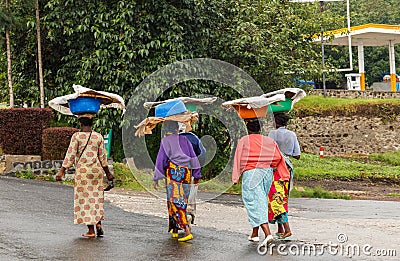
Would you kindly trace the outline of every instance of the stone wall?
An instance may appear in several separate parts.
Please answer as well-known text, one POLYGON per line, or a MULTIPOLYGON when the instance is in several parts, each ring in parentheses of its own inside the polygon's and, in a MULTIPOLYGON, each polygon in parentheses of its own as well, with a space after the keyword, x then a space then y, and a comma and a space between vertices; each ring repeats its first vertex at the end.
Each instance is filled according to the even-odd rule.
MULTIPOLYGON (((46 160, 42 161, 40 156, 28 155, 0 155, 0 174, 11 176, 15 176, 16 173, 20 172, 31 171, 35 175, 55 175, 61 167, 63 160, 46 160)), ((66 171, 66 178, 72 178, 75 170, 74 168, 71 168, 66 171)), ((114 173, 113 163, 113 159, 108 159, 108 166, 111 173, 114 173)))
MULTIPOLYGON (((17 162, 21 165, 25 164, 27 162, 36 162, 41 161, 41 157, 37 155, 0 155, 0 174, 2 174, 7 173, 12 171, 14 167, 12 163, 17 162)), ((30 164, 33 165, 33 163, 30 164)))
POLYGON ((400 149, 400 117, 397 117, 395 121, 391 122, 383 122, 381 118, 370 118, 358 116, 348 117, 329 116, 319 117, 312 116, 308 117, 292 119, 288 128, 296 133, 301 146, 302 151, 311 153, 318 154, 320 146, 324 146, 324 155, 370 154, 374 153, 391 152, 400 149))
MULTIPOLYGON (((34 175, 55 175, 56 173, 61 167, 63 160, 46 160, 42 161, 40 156, 30 155, 0 155, 0 174, 8 175, 11 176, 15 176, 16 173, 30 170, 34 175)), ((73 169, 68 170, 68 174, 73 173, 73 169)))

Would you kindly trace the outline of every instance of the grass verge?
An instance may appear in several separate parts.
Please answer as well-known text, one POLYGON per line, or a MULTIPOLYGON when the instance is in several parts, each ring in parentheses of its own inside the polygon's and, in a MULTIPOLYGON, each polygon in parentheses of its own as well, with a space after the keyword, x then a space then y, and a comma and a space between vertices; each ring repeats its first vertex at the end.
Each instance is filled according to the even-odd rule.
POLYGON ((309 180, 329 179, 344 180, 352 180, 369 179, 376 180, 383 179, 396 181, 398 182, 400 174, 400 153, 386 153, 382 154, 376 154, 366 157, 359 157, 355 156, 351 157, 329 157, 319 158, 319 155, 307 154, 302 154, 302 155, 300 160, 292 160, 295 172, 295 179, 304 181, 309 180))
POLYGON ((329 191, 320 186, 314 188, 302 187, 302 189, 294 187, 293 189, 290 193, 290 197, 295 198, 315 198, 334 199, 344 199, 348 200, 352 198, 349 195, 341 194, 329 191))

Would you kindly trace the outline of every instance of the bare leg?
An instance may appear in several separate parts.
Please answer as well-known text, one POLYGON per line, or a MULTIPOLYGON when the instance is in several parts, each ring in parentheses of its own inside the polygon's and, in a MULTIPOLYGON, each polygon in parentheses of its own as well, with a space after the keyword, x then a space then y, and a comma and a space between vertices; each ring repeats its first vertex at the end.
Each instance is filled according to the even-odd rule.
POLYGON ((285 222, 283 225, 285 231, 283 235, 282 234, 281 238, 285 238, 291 236, 292 234, 290 229, 289 222, 285 222))
POLYGON ((264 231, 265 237, 264 241, 261 244, 261 246, 263 246, 267 247, 273 240, 273 238, 269 229, 268 223, 265 223, 261 225, 262 230, 264 231))
POLYGON ((278 229, 277 234, 279 234, 283 235, 284 233, 284 226, 283 225, 278 223, 278 229))
POLYGON ((252 238, 257 237, 258 237, 258 235, 259 227, 257 226, 258 227, 253 227, 252 233, 251 236, 252 238))
POLYGON ((261 227, 265 235, 266 238, 268 235, 271 235, 271 233, 269 229, 269 227, 267 223, 265 223, 261 225, 261 227))
POLYGON ((187 235, 191 234, 191 230, 190 230, 189 226, 186 226, 185 231, 185 236, 189 236, 187 235))
POLYGON ((82 236, 90 238, 94 238, 96 236, 95 233, 94 229, 94 225, 90 225, 86 226, 88 227, 88 232, 86 234, 82 234, 82 236))

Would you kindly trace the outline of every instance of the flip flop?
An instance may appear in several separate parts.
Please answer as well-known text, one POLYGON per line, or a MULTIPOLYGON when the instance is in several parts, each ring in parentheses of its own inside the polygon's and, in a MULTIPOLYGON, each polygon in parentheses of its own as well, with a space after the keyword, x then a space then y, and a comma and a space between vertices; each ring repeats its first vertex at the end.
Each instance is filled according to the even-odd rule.
POLYGON ((251 234, 248 238, 249 241, 255 242, 259 242, 260 240, 258 236, 254 237, 251 237, 251 234))
POLYGON ((178 238, 178 233, 174 233, 173 230, 170 230, 170 235, 171 233, 172 238, 178 238))
POLYGON ((274 240, 272 235, 268 235, 260 245, 261 246, 268 247, 271 243, 273 240, 274 240))
POLYGON ((190 234, 182 238, 179 238, 178 241, 180 242, 185 242, 190 240, 193 239, 193 235, 191 234, 190 234))
POLYGON ((277 240, 284 241, 292 241, 292 238, 290 237, 286 237, 284 238, 277 238, 277 240))

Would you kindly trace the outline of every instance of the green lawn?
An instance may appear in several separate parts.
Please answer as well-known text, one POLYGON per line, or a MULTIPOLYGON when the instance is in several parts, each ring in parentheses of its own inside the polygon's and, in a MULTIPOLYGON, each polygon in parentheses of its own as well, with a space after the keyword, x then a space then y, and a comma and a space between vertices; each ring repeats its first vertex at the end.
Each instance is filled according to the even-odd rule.
POLYGON ((319 155, 303 154, 302 155, 300 160, 293 160, 296 180, 325 179, 352 180, 363 178, 369 178, 378 179, 383 178, 388 179, 398 179, 400 175, 400 152, 394 153, 374 154, 367 157, 329 157, 319 158, 319 155))

